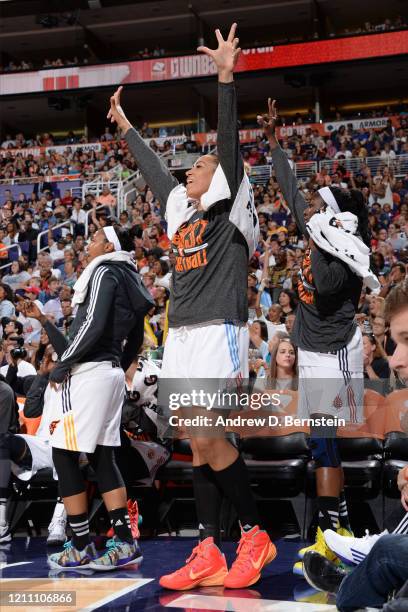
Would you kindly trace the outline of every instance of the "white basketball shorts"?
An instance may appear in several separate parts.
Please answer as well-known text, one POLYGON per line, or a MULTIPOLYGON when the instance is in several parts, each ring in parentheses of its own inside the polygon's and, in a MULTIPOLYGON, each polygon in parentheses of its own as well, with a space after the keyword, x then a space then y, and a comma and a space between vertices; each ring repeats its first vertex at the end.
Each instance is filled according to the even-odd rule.
POLYGON ((34 435, 22 434, 16 434, 20 437, 24 439, 29 448, 32 459, 32 464, 30 469, 24 466, 24 462, 21 466, 11 461, 11 466, 13 474, 21 480, 26 481, 30 480, 38 471, 45 468, 49 468, 53 470, 53 476, 56 480, 57 478, 52 459, 52 448, 48 442, 34 435))
POLYGON ((164 351, 163 361, 160 378, 199 379, 231 379, 236 378, 247 379, 249 375, 248 351, 249 347, 249 334, 247 325, 224 321, 215 321, 206 323, 169 329, 164 351))
POLYGON ((361 423, 363 418, 364 388, 363 352, 361 331, 358 326, 353 336, 345 347, 333 353, 325 353, 313 352, 299 349, 298 354, 299 373, 298 406, 298 417, 303 418, 309 418, 311 414, 327 414, 344 420, 348 423, 361 423))
POLYGON ((94 453, 96 445, 111 446, 120 446, 120 430, 121 416, 125 393, 125 376, 122 368, 111 362, 89 362, 76 365, 71 371, 66 380, 59 387, 57 391, 52 390, 51 398, 53 415, 50 441, 52 447, 88 453, 94 453))

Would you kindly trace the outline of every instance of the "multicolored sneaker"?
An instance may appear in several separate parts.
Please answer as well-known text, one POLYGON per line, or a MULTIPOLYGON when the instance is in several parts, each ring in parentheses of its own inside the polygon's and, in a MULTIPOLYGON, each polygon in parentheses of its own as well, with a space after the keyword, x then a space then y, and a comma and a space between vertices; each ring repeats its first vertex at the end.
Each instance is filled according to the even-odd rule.
POLYGON ((210 536, 198 544, 193 550, 191 555, 186 561, 186 565, 171 574, 160 577, 159 583, 163 588, 174 590, 188 590, 196 587, 213 586, 219 586, 224 584, 224 580, 227 575, 228 570, 225 557, 214 543, 214 539, 210 536))
POLYGON ((131 565, 140 563, 143 559, 141 551, 136 541, 132 544, 125 541, 121 541, 115 537, 107 541, 107 549, 105 553, 90 562, 89 567, 97 571, 110 571, 131 565))
MULTIPOLYGON (((136 540, 140 538, 139 524, 143 523, 142 522, 142 518, 139 514, 137 501, 132 501, 130 498, 127 502, 127 506, 131 528, 132 537, 136 540)), ((107 531, 106 535, 109 539, 115 536, 114 528, 112 527, 107 531)))
MULTIPOLYGON (((311 551, 316 552, 337 565, 341 565, 341 561, 340 561, 335 553, 330 549, 325 540, 324 535, 320 527, 318 527, 316 535, 316 539, 315 544, 305 548, 301 549, 298 554, 299 556, 302 555, 302 559, 306 553, 311 551)), ((303 567, 302 561, 294 563, 293 572, 295 575, 304 576, 303 567)), ((340 529, 343 533, 347 532, 351 538, 352 534, 343 528, 338 528, 340 533, 340 529)))
POLYGON ((93 543, 88 544, 82 551, 80 551, 74 547, 72 541, 68 541, 63 546, 63 551, 52 554, 47 557, 48 565, 53 569, 70 568, 70 569, 90 567, 90 563, 97 555, 96 550, 93 543))
POLYGON ((227 576, 224 581, 225 588, 243 589, 248 587, 255 583, 259 580, 262 569, 276 557, 277 551, 275 546, 271 541, 267 532, 262 530, 256 525, 250 531, 241 531, 241 537, 237 551, 237 557, 230 569, 227 576))

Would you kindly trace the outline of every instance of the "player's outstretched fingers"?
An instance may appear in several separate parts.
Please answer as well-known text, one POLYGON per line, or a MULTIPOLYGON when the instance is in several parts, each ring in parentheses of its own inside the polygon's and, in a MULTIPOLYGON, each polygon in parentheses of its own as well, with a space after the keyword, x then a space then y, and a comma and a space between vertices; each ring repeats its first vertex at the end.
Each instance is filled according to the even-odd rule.
POLYGON ((231 27, 228 36, 227 40, 228 42, 232 42, 234 40, 235 36, 236 29, 237 27, 237 23, 234 22, 231 27))

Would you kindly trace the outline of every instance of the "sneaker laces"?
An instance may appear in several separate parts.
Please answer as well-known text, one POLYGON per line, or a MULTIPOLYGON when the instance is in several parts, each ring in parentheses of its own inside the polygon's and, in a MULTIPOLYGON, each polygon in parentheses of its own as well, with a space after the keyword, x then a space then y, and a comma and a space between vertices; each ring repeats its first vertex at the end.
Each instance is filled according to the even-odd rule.
POLYGON ((186 571, 188 564, 193 564, 193 563, 196 559, 197 561, 200 559, 205 559, 205 554, 204 556, 203 549, 201 541, 197 546, 193 548, 191 555, 185 560, 186 565, 175 572, 177 574, 181 574, 186 571))
POLYGON ((119 549, 118 542, 114 539, 116 538, 112 538, 108 540, 107 539, 106 546, 107 549, 103 556, 107 555, 113 563, 116 559, 118 555, 119 549))
POLYGON ((69 559, 71 550, 75 549, 71 540, 69 540, 63 544, 63 550, 60 556, 60 561, 67 560, 69 559))
POLYGON ((238 570, 242 572, 245 571, 250 561, 250 555, 254 548, 252 537, 247 537, 244 533, 240 540, 236 553, 237 553, 237 557, 233 564, 233 568, 238 570))

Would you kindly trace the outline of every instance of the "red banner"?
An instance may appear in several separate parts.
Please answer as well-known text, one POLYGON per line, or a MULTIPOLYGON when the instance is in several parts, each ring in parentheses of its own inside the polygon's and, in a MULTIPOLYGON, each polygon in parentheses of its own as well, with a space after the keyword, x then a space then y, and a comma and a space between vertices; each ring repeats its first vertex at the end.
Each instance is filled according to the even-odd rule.
MULTIPOLYGON (((206 55, 195 55, 124 62, 114 64, 72 67, 55 69, 47 69, 34 72, 7 74, 0 75, 0 95, 22 94, 43 91, 59 91, 69 89, 94 88, 129 83, 141 83, 213 76, 217 72, 214 63, 206 55)), ((252 49, 244 49, 236 67, 236 72, 242 72, 282 68, 390 56, 408 53, 408 31, 401 31, 351 37, 252 49)))

